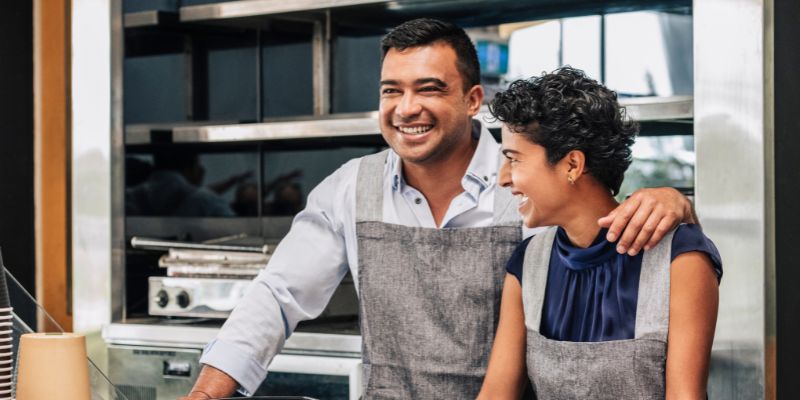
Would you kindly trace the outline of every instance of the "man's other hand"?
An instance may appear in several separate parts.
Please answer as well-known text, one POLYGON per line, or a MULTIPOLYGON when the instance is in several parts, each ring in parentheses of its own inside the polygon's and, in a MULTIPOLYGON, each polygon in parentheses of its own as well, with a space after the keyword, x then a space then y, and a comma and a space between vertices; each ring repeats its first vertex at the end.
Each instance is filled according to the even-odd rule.
POLYGON ((228 375, 222 371, 208 365, 204 365, 190 393, 183 397, 178 398, 178 400, 206 400, 220 398, 225 398, 233 395, 238 387, 238 383, 228 375))
POLYGON ((598 219, 598 225, 608 228, 607 240, 613 242, 619 239, 616 250, 621 254, 637 255, 641 249, 648 250, 660 242, 664 235, 681 223, 698 223, 691 202, 676 189, 665 187, 641 189, 637 191, 605 217, 598 219))

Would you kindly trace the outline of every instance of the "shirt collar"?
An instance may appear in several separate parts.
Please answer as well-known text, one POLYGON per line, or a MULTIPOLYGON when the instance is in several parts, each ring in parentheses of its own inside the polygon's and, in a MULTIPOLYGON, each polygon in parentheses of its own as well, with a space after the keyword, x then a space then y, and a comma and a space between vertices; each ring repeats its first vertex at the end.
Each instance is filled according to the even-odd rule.
MULTIPOLYGON (((476 119, 472 119, 473 125, 472 132, 473 138, 478 138, 478 144, 464 176, 461 181, 465 191, 474 197, 477 198, 480 193, 494 183, 496 179, 499 163, 499 154, 500 146, 488 130, 484 124, 476 119)), ((397 191, 402 190, 405 184, 402 172, 402 163, 400 158, 394 151, 390 151, 388 159, 389 168, 392 173, 391 177, 392 185, 392 190, 397 191)))

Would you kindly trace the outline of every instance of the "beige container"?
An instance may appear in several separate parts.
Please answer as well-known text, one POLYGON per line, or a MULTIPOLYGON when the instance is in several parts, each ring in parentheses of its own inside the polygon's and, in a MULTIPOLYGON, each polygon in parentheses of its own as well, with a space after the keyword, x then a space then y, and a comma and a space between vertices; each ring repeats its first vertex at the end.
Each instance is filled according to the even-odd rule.
POLYGON ((39 400, 48 399, 71 400, 91 400, 91 394, 85 338, 83 335, 71 333, 31 333, 20 336, 19 355, 16 395, 16 400, 39 400))

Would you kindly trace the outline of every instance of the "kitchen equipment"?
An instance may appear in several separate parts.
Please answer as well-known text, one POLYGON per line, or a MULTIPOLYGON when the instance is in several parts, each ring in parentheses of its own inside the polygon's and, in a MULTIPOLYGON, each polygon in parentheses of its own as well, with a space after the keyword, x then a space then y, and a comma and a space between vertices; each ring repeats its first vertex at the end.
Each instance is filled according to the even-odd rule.
MULTIPOLYGON (((118 324, 104 329, 103 336, 112 343, 108 347, 110 377, 129 400, 174 399, 190 392, 200 370, 201 345, 213 337, 215 330, 207 328, 201 329, 184 326, 153 328, 154 327, 118 324), (182 345, 199 346, 188 348, 173 346, 180 336, 182 345), (146 343, 163 343, 163 346, 149 345, 136 345, 137 342, 146 343), (123 340, 122 336, 137 336, 137 340, 123 340), (126 331, 136 328, 136 335, 126 331), (117 344, 125 341, 131 344, 117 344)), ((268 399, 304 399, 294 395, 299 394, 313 398, 331 400, 357 400, 361 393, 361 361, 358 351, 360 347, 360 337, 331 334, 333 343, 322 343, 317 336, 299 333, 292 336, 287 342, 288 352, 296 354, 278 354, 269 367, 269 376, 254 395, 267 394, 286 397, 264 397, 268 399), (329 348, 337 348, 337 352, 331 352, 329 348)))
POLYGON ((135 248, 167 251, 158 261, 159 267, 167 269, 167 277, 155 276, 148 277, 148 314, 155 316, 169 316, 211 318, 226 318, 243 295, 253 279, 268 263, 270 256, 270 249, 269 245, 257 246, 248 246, 166 241, 134 237, 130 244, 135 248))
POLYGON ((230 313, 251 283, 250 279, 227 279, 192 277, 188 278, 156 277, 149 277, 149 300, 148 311, 150 315, 213 318, 226 318, 230 313))

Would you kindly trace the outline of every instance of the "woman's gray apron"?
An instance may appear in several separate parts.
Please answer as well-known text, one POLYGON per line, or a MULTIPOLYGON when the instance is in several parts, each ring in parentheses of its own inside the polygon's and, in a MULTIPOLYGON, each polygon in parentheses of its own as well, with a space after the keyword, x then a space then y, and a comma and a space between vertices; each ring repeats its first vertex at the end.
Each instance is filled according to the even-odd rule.
POLYGON ((356 232, 358 240, 361 331, 363 338, 364 380, 364 399, 432 399, 437 398, 472 399, 479 392, 486 369, 499 316, 500 295, 505 274, 505 263, 521 239, 521 223, 510 193, 503 189, 496 190, 494 226, 482 228, 438 229, 401 226, 382 222, 384 165, 388 152, 382 152, 362 159, 359 170, 357 188, 356 232))
POLYGON ((526 249, 522 280, 525 321, 527 332, 527 365, 529 377, 539 400, 560 399, 663 399, 665 395, 665 375, 669 309, 671 246, 674 231, 665 236, 656 247, 644 253, 639 284, 634 339, 603 342, 573 342, 550 340, 539 333, 551 251, 557 228, 548 228, 545 232, 535 236, 526 249))

